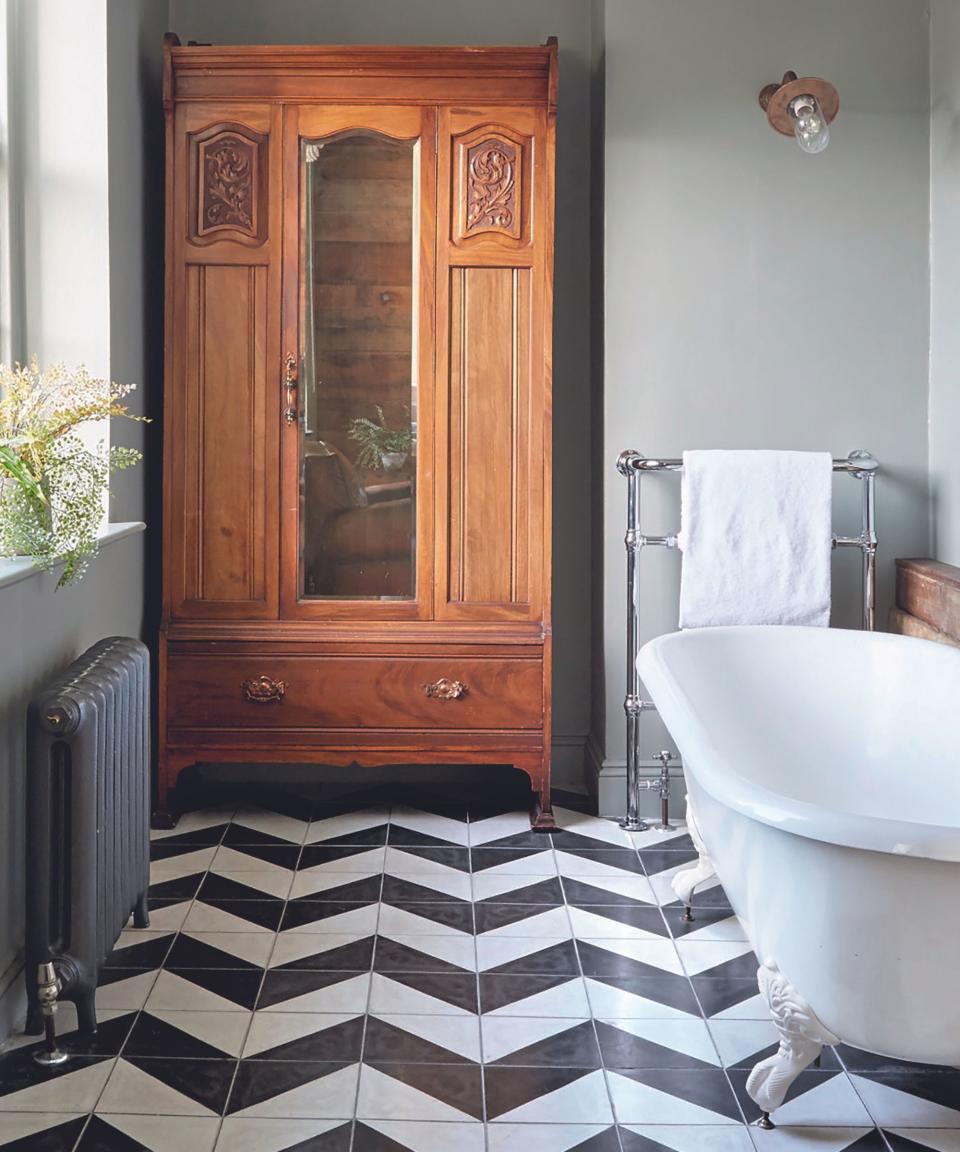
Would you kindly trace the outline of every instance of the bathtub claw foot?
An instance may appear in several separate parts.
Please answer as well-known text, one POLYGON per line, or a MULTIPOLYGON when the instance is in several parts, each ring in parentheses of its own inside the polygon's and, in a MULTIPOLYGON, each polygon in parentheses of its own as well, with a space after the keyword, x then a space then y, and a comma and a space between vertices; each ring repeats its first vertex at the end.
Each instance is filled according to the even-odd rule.
POLYGON ((763 1112, 760 1118, 756 1122, 757 1127, 764 1130, 770 1130, 775 1129, 776 1126, 770 1117, 769 1113, 763 1112))
POLYGON ((671 887, 675 895, 684 905, 683 922, 692 922, 694 918, 692 912, 692 900, 695 889, 717 874, 704 844, 688 795, 686 799, 687 813, 686 818, 691 839, 699 855, 698 861, 690 868, 677 873, 671 881, 671 887))
POLYGON ((769 1114, 782 1104, 789 1089, 800 1073, 818 1059, 824 1045, 833 1045, 839 1042, 837 1037, 819 1021, 811 1007, 782 974, 773 960, 767 959, 758 970, 758 984, 780 1038, 779 1049, 775 1055, 758 1063, 751 1072, 746 1085, 748 1094, 763 1112, 759 1127, 767 1127, 763 1120, 769 1121, 769 1114))

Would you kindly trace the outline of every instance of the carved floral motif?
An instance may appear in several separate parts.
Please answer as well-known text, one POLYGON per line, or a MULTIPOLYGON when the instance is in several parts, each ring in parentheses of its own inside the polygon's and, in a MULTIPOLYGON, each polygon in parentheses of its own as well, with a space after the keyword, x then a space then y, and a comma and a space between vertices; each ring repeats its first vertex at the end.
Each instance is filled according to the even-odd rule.
POLYGON ((467 159, 467 232, 482 228, 495 228, 516 234, 517 196, 517 182, 516 178, 517 150, 515 145, 500 139, 488 139, 468 149, 467 159))
POLYGON ((224 227, 235 227, 254 233, 253 209, 255 154, 255 145, 231 133, 220 137, 204 149, 201 224, 203 230, 224 227))
POLYGON ((809 1004, 781 973, 775 961, 768 957, 758 970, 758 984, 780 1038, 778 1052, 754 1066, 747 1081, 747 1092, 764 1113, 768 1114, 781 1105, 792 1083, 820 1054, 823 1045, 836 1045, 840 1040, 820 1022, 809 1004))

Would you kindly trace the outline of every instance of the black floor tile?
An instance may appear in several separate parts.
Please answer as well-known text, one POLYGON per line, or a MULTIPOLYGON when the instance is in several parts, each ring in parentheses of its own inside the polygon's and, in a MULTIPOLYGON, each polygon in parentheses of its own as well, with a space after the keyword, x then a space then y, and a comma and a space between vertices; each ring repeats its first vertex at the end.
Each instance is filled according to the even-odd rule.
MULTIPOLYGON (((474 1063, 466 1057, 405 1030, 396 1024, 389 1023, 376 1017, 370 1017, 367 1022, 363 1051, 364 1064, 425 1063, 429 1064, 474 1063)), ((402 1023, 402 1017, 394 1018, 402 1023)))
MULTIPOLYGON (((578 956, 572 939, 538 948, 534 947, 528 954, 484 970, 487 975, 508 975, 521 974, 577 976, 580 971, 578 956)), ((535 946, 536 941, 530 940, 530 944, 535 946)))
POLYGON ((246 900, 241 899, 233 900, 208 899, 198 895, 198 903, 221 910, 250 923, 252 931, 260 928, 275 932, 278 928, 284 913, 284 901, 266 895, 262 898, 246 900))
POLYGON ((556 1067, 586 1069, 595 1069, 601 1067, 601 1056, 593 1021, 587 1020, 510 1053, 490 1062, 486 1067, 556 1067))
POLYGON ((415 903, 385 899, 384 903, 401 910, 431 921, 443 926, 457 929, 465 933, 474 933, 474 914, 473 905, 467 901, 449 902, 433 902, 415 903))
MULTIPOLYGON (((348 1066, 350 1061, 274 1061, 255 1059, 248 1059, 240 1062, 227 1107, 227 1113, 231 1114, 264 1102, 282 1094, 322 1080, 348 1066)), ((343 1102, 344 1120, 350 1117, 354 1107, 354 1100, 345 1098, 343 1102)))
POLYGON ((290 900, 287 904, 282 916, 281 927, 282 931, 302 927, 321 922, 331 917, 343 915, 347 910, 370 906, 370 901, 355 902, 333 901, 304 897, 290 900))
MULTIPOLYGON (((573 982, 573 978, 567 975, 503 974, 480 973, 478 980, 481 1013, 486 1013, 517 1004, 535 995, 573 982)), ((518 1010, 518 1015, 523 1013, 518 1010)))
POLYGON ((554 877, 539 879, 535 877, 518 877, 514 878, 517 886, 497 895, 477 902, 477 907, 492 904, 511 904, 553 906, 561 906, 564 902, 564 894, 558 878, 554 877))
POLYGON ((388 975, 390 980, 469 1012, 477 1013, 477 979, 474 973, 438 973, 396 972, 388 975))
POLYGON ((266 971, 257 1004, 258 1010, 275 1007, 301 996, 357 978, 358 973, 346 971, 295 970, 286 968, 274 968, 266 971))
POLYGON ((403 1062, 377 1065, 378 1071, 413 1088, 417 1089, 478 1120, 482 1120, 484 1112, 482 1072, 479 1066, 465 1063, 457 1064, 435 1064, 403 1062))
POLYGON ((261 972, 258 966, 188 935, 180 934, 176 939, 168 955, 165 966, 168 971, 176 971, 182 969, 221 969, 240 970, 248 972, 261 972))
POLYGON ((388 974, 399 972, 440 973, 456 974, 463 971, 458 966, 417 949, 413 943, 402 943, 381 936, 377 941, 373 967, 375 971, 388 974))
POLYGON ((380 845, 368 846, 356 846, 330 843, 325 841, 318 844, 305 845, 301 854, 298 867, 299 872, 342 860, 344 872, 349 872, 352 866, 359 871, 365 870, 371 866, 364 863, 364 859, 369 857, 369 853, 380 845))
MULTIPOLYGON (((87 1123, 86 1116, 53 1124, 44 1130, 3 1144, 4 1152, 72 1152, 77 1140, 87 1123)), ((99 1148, 94 1145, 88 1147, 81 1144, 84 1152, 113 1152, 107 1148, 99 1148)), ((53 1115, 48 1118, 53 1121, 53 1115)))
MULTIPOLYGON (((365 938, 336 947, 319 950, 314 954, 309 954, 275 967, 272 971, 309 970, 326 971, 363 972, 371 969, 374 953, 374 936, 365 938)), ((323 938, 319 937, 318 946, 323 938)))
POLYGON ((211 968, 191 969, 176 969, 175 975, 228 1000, 239 1008, 253 1009, 263 976, 262 971, 252 967, 231 970, 211 968))
POLYGON ((505 1067, 487 1065, 484 1070, 484 1079, 488 1120, 493 1120, 541 1097, 560 1090, 591 1074, 591 1069, 563 1067, 505 1067))
POLYGON ((223 1112, 238 1061, 231 1059, 196 1059, 144 1058, 124 1057, 129 1064, 213 1112, 218 1114, 223 1112))

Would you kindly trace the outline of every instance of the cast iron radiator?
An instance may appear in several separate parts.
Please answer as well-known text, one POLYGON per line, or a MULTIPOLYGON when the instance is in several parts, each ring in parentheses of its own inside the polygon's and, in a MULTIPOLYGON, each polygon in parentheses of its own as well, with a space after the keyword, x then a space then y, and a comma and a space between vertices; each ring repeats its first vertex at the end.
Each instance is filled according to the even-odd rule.
POLYGON ((28 710, 27 777, 27 930, 25 966, 29 1007, 26 1032, 41 1032, 43 1023, 38 995, 38 966, 53 963, 60 996, 76 1003, 81 1031, 96 1030, 95 995, 98 973, 132 912, 136 927, 148 926, 150 769, 149 656, 146 647, 135 639, 112 637, 95 644, 35 696, 28 710))

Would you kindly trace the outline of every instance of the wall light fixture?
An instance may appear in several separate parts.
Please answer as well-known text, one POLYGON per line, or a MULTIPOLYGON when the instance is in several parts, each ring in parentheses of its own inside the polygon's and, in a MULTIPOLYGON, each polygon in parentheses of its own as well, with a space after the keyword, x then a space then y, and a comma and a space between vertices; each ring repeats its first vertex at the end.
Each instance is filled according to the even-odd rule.
POLYGON ((809 153, 819 153, 827 147, 830 137, 829 125, 838 113, 839 98, 836 88, 828 82, 818 77, 798 77, 794 71, 786 71, 781 82, 768 84, 759 92, 759 103, 766 113, 770 125, 781 134, 794 136, 800 148, 809 153))

